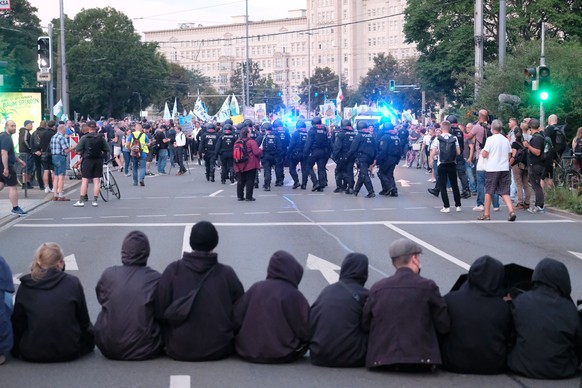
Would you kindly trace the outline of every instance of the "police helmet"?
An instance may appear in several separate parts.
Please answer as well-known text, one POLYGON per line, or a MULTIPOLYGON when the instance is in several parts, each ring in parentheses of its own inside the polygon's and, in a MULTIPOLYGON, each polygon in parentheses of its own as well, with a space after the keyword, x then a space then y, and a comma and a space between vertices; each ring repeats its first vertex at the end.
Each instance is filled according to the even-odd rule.
POLYGON ((352 125, 351 120, 347 119, 343 119, 341 122, 341 128, 352 127, 352 125))
POLYGON ((261 126, 261 130, 267 131, 271 131, 272 130, 272 126, 271 123, 267 122, 264 122, 261 126))
POLYGON ((314 125, 321 125, 322 123, 321 118, 319 117, 315 117, 311 120, 313 126, 314 125))
POLYGON ((244 125, 248 127, 252 127, 253 125, 253 121, 249 119, 247 119, 244 121, 244 125))
POLYGON ((232 127, 233 123, 232 119, 226 119, 223 124, 224 125, 231 125, 232 127))
POLYGON ((277 128, 282 127, 284 126, 283 122, 279 119, 277 119, 272 123, 272 127, 277 128))
POLYGON ((448 122, 452 124, 457 124, 458 122, 458 120, 456 116, 454 115, 450 115, 446 117, 446 121, 450 121, 448 122))
POLYGON ((305 129, 306 127, 306 123, 302 120, 298 120, 296 123, 296 129, 305 129))
POLYGON ((226 123, 228 124, 224 124, 223 129, 223 131, 233 131, 233 126, 234 125, 226 123))
POLYGON ((368 124, 367 121, 363 120, 362 120, 357 123, 357 129, 360 130, 366 129, 368 128, 368 124))
POLYGON ((208 125, 207 123, 206 129, 209 130, 215 130, 216 128, 215 124, 211 123, 209 123, 208 125))

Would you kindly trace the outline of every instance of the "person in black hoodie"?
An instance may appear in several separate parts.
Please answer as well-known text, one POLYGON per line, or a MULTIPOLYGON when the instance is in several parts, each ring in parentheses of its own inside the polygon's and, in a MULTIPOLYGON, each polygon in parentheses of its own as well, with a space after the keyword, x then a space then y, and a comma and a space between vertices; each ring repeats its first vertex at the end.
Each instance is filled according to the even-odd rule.
POLYGON ((161 329, 159 324, 154 317, 153 301, 155 291, 161 275, 156 271, 146 266, 150 251, 150 245, 147 236, 139 231, 132 231, 124 239, 121 250, 121 258, 123 265, 110 267, 104 271, 96 287, 96 297, 102 308, 95 324, 95 341, 101 352, 108 358, 118 360, 142 360, 154 358, 160 354, 162 348, 161 329))
POLYGON ((512 324, 511 312, 508 304, 503 300, 504 292, 503 286, 505 271, 501 262, 489 256, 484 256, 477 259, 470 267, 467 281, 463 284, 459 290, 451 292, 444 297, 446 302, 451 322, 451 327, 449 333, 440 338, 443 367, 451 372, 469 374, 495 374, 504 373, 507 368, 507 356, 511 340, 512 324))
POLYGON ((267 279, 254 284, 236 304, 234 312, 236 326, 240 328, 235 340, 236 352, 245 360, 258 363, 282 363, 295 361, 303 356, 307 350, 309 339, 309 304, 297 287, 301 280, 303 273, 303 268, 292 255, 287 252, 281 250, 274 253, 271 257, 267 272, 267 279))
POLYGON ((576 308, 570 296, 571 286, 568 270, 564 264, 551 258, 545 258, 538 263, 532 276, 533 289, 522 294, 512 301, 512 310, 517 339, 514 347, 510 353, 508 359, 509 368, 514 372, 531 378, 548 379, 568 378, 575 375, 582 357, 582 331, 580 318, 576 308))
POLYGON ((13 356, 31 362, 61 362, 73 360, 93 351, 94 347, 93 327, 89 318, 83 288, 78 278, 64 272, 64 253, 58 244, 49 242, 41 245, 36 251, 30 274, 23 276, 16 295, 12 319, 14 338, 13 356))
POLYGON ((232 268, 218 262, 217 254, 212 252, 219 242, 218 234, 213 224, 207 221, 201 221, 193 226, 190 237, 191 252, 184 252, 181 260, 170 263, 162 274, 154 300, 156 318, 162 322, 163 337, 166 354, 174 359, 185 361, 208 361, 226 358, 233 353, 235 328, 233 320, 233 305, 244 293, 243 286, 232 268), (169 314, 172 303, 186 296, 196 288, 200 287, 185 319, 179 323, 169 314))
POLYGON ((310 350, 311 363, 318 366, 335 367, 363 367, 365 364, 368 336, 360 327, 363 308, 369 292, 364 286, 368 276, 368 256, 358 253, 351 253, 346 256, 341 266, 339 281, 326 287, 311 307, 310 314, 311 337, 310 350))

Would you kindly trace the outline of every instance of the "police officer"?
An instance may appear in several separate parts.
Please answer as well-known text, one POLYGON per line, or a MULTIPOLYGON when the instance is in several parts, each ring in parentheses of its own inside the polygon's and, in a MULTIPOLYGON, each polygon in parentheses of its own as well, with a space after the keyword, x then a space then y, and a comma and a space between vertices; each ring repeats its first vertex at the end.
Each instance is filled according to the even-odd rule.
POLYGON ((285 177, 284 172, 284 168, 287 157, 288 148, 290 143, 290 135, 288 130, 280 119, 275 119, 272 125, 276 134, 278 134, 280 141, 281 149, 277 157, 276 163, 275 170, 276 179, 275 186, 283 186, 285 177))
MULTIPOLYGON (((312 126, 308 133, 307 139, 304 150, 304 154, 307 158, 307 169, 311 173, 315 164, 317 164, 318 172, 318 183, 311 189, 322 193, 327 181, 326 163, 330 155, 330 144, 327 132, 327 128, 323 125, 320 117, 316 117, 312 119, 312 126)), ((307 185, 307 176, 303 175, 302 185, 307 185)))
POLYGON ((356 135, 350 120, 345 119, 341 121, 341 130, 335 135, 335 139, 333 146, 332 158, 336 163, 336 169, 335 173, 336 183, 336 188, 333 193, 338 193, 344 191, 348 194, 353 194, 354 180, 353 170, 354 160, 353 158, 348 158, 349 151, 356 135))
POLYGON ((366 198, 371 198, 375 197, 374 189, 369 174, 369 166, 373 164, 375 160, 377 149, 377 145, 376 140, 371 132, 369 127, 366 121, 363 120, 358 122, 357 127, 358 133, 354 139, 347 157, 350 158, 355 157, 359 172, 358 173, 358 179, 355 186, 353 195, 357 196, 362 186, 364 184, 368 192, 366 198))
POLYGON ((400 139, 398 133, 391 124, 385 123, 382 128, 382 133, 379 142, 377 160, 379 167, 378 175, 383 189, 378 194, 387 196, 398 197, 398 192, 394 177, 394 170, 398 163, 400 158, 400 150, 401 152, 400 139))
POLYGON ((281 144, 279 134, 274 131, 271 124, 268 122, 262 123, 261 129, 265 131, 260 147, 263 150, 261 158, 261 162, 264 172, 264 184, 263 186, 265 191, 271 191, 271 178, 272 168, 276 167, 277 159, 281 152, 281 144))
POLYGON ((457 138, 461 153, 457 156, 456 160, 456 164, 457 174, 461 183, 462 192, 460 197, 466 199, 471 197, 471 193, 469 185, 469 181, 466 174, 465 161, 463 156, 464 146, 464 136, 463 132, 458 126, 458 122, 457 117, 453 115, 450 115, 445 119, 451 123, 450 133, 457 138))
POLYGON ((225 184, 227 179, 230 179, 230 183, 234 183, 234 176, 233 153, 234 142, 235 142, 237 138, 233 133, 233 128, 232 124, 224 124, 222 135, 219 137, 216 148, 216 153, 217 157, 220 157, 221 163, 221 183, 225 184))
POLYGON ((306 189, 306 183, 304 186, 300 183, 297 171, 297 165, 300 164, 302 175, 302 183, 304 178, 305 183, 310 175, 313 186, 317 186, 317 178, 313 170, 308 172, 306 160, 304 154, 304 150, 307 139, 306 123, 302 120, 298 120, 296 123, 296 131, 291 136, 288 152, 290 161, 289 172, 294 182, 293 189, 295 189, 301 186, 302 191, 306 189))
POLYGON ((201 135, 200 139, 200 143, 199 147, 198 154, 199 159, 203 158, 205 162, 206 177, 207 181, 215 182, 216 147, 218 139, 218 135, 216 131, 215 125, 213 123, 209 123, 206 127, 206 131, 201 135))

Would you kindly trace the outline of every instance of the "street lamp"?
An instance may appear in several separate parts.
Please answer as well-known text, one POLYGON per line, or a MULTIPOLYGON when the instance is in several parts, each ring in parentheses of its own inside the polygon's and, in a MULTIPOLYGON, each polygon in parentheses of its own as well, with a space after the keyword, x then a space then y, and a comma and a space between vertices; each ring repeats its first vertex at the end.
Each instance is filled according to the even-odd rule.
POLYGON ((307 32, 304 33, 308 35, 308 91, 308 100, 307 119, 310 119, 311 103, 311 35, 313 34, 310 29, 310 20, 308 16, 308 25, 307 32))

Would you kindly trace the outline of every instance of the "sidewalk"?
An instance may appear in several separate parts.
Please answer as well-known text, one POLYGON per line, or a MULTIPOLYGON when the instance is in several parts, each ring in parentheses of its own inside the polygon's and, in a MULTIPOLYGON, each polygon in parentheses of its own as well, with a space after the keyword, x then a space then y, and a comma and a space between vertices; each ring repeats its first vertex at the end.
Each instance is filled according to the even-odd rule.
MULTIPOLYGON (((21 208, 30 213, 30 211, 52 200, 54 193, 46 193, 35 185, 34 189, 27 190, 27 195, 25 198, 25 190, 19 187, 18 190, 18 203, 21 208)), ((0 193, 0 227, 3 226, 19 217, 11 213, 12 206, 8 197, 8 189, 6 186, 0 193)), ((66 177, 64 185, 64 191, 65 195, 80 186, 81 181, 76 179, 72 180, 66 177)), ((78 196, 73 199, 78 199, 78 196)))

